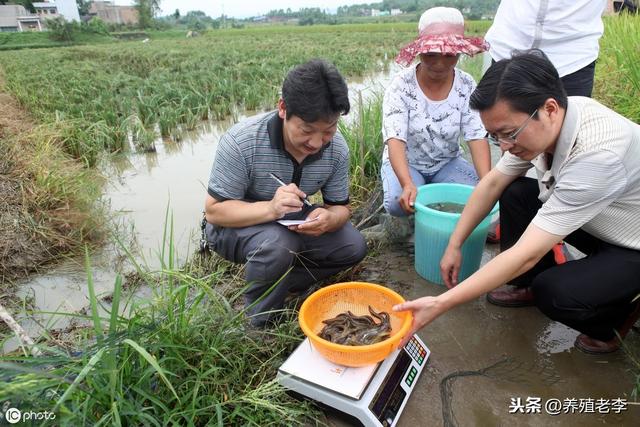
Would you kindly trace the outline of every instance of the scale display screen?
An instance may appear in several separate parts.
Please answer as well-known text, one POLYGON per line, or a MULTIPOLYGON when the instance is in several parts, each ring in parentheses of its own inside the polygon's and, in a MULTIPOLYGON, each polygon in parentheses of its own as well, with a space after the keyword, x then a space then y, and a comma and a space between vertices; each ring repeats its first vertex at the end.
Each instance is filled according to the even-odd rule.
POLYGON ((406 391, 399 385, 408 368, 411 364, 412 359, 405 351, 401 351, 398 357, 391 368, 387 376, 369 406, 369 408, 379 421, 384 425, 390 424, 389 420, 393 420, 397 414, 400 407, 406 396, 406 391))

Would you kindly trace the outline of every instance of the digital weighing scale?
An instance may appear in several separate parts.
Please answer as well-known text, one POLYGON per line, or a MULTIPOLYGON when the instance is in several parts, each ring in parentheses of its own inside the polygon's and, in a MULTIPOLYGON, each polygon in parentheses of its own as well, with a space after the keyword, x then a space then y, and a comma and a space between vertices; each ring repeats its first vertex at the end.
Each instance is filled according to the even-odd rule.
POLYGON ((278 370, 277 379, 282 386, 303 396, 319 402, 358 419, 366 427, 380 426, 391 427, 396 425, 430 354, 429 350, 415 334, 410 341, 401 349, 396 349, 382 362, 364 367, 354 368, 333 364, 318 353, 313 347, 308 338, 303 341, 278 370))

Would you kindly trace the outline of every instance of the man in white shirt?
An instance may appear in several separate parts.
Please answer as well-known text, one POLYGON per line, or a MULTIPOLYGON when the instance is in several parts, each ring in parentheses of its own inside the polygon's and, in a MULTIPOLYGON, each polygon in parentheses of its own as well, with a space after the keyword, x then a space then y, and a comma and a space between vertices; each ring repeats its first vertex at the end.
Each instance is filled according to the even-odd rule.
POLYGON ((607 0, 502 0, 495 15, 494 21, 485 38, 490 44, 489 53, 494 61, 511 58, 513 51, 523 51, 534 48, 542 50, 548 57, 558 71, 568 96, 591 96, 596 61, 599 51, 599 40, 604 30, 602 15, 606 7, 607 0))
POLYGON ((470 107, 479 111, 491 143, 499 145, 505 153, 497 165, 475 188, 450 239, 440 264, 443 280, 450 290, 436 297, 426 297, 398 305, 394 310, 411 310, 414 314, 414 325, 407 337, 453 307, 487 293, 489 301, 500 285, 507 283, 515 286, 511 301, 534 304, 549 317, 581 332, 574 345, 586 353, 609 353, 621 347, 617 335, 623 337, 640 315, 640 301, 636 299, 640 292, 640 250, 640 126, 595 101, 585 97, 567 97, 557 71, 540 50, 519 55, 493 64, 485 74, 470 99, 470 107), (462 244, 500 198, 502 234, 501 253, 464 281, 457 283, 462 244), (586 254, 585 258, 556 265, 550 249, 564 239, 586 254), (536 167, 538 179, 524 177, 530 167, 536 167))

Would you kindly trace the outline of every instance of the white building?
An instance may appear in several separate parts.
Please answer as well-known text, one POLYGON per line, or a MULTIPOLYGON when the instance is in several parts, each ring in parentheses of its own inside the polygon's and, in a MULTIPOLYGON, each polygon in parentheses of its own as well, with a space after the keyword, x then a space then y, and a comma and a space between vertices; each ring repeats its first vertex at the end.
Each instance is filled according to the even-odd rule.
POLYGON ((61 16, 67 21, 80 21, 79 13, 76 0, 57 0, 48 2, 36 2, 32 3, 36 11, 36 14, 29 13, 22 5, 0 5, 0 32, 42 31, 43 27, 46 26, 46 19, 61 16))
POLYGON ((59 14, 63 16, 66 21, 75 21, 79 22, 80 20, 79 12, 78 7, 76 0, 55 0, 55 4, 57 8, 59 14))
POLYGON ((43 19, 61 16, 68 22, 75 21, 80 21, 80 17, 76 0, 54 0, 56 1, 44 2, 36 2, 32 3, 38 15, 43 19))
POLYGON ((11 32, 34 31, 42 31, 40 16, 31 14, 21 5, 0 5, 0 32, 11 32))
POLYGON ((402 10, 400 9, 391 9, 390 14, 393 16, 401 15, 402 14, 402 10))

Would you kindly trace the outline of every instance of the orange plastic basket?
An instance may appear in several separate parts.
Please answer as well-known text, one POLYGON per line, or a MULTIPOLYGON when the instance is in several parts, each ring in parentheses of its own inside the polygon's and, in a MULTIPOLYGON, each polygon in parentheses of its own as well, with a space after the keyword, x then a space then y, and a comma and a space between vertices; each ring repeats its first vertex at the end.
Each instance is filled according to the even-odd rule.
POLYGON ((386 287, 375 284, 363 282, 346 282, 325 287, 315 292, 306 299, 299 310, 299 322, 303 331, 318 352, 331 362, 341 365, 353 367, 358 367, 376 363, 387 357, 398 345, 401 339, 408 331, 412 323, 412 316, 410 312, 394 313, 391 306, 405 301, 400 295, 386 287), (332 343, 317 336, 324 326, 322 322, 348 310, 357 315, 370 315, 368 308, 369 304, 377 312, 384 311, 389 313, 392 329, 390 338, 375 344, 359 346, 349 346, 332 343))

